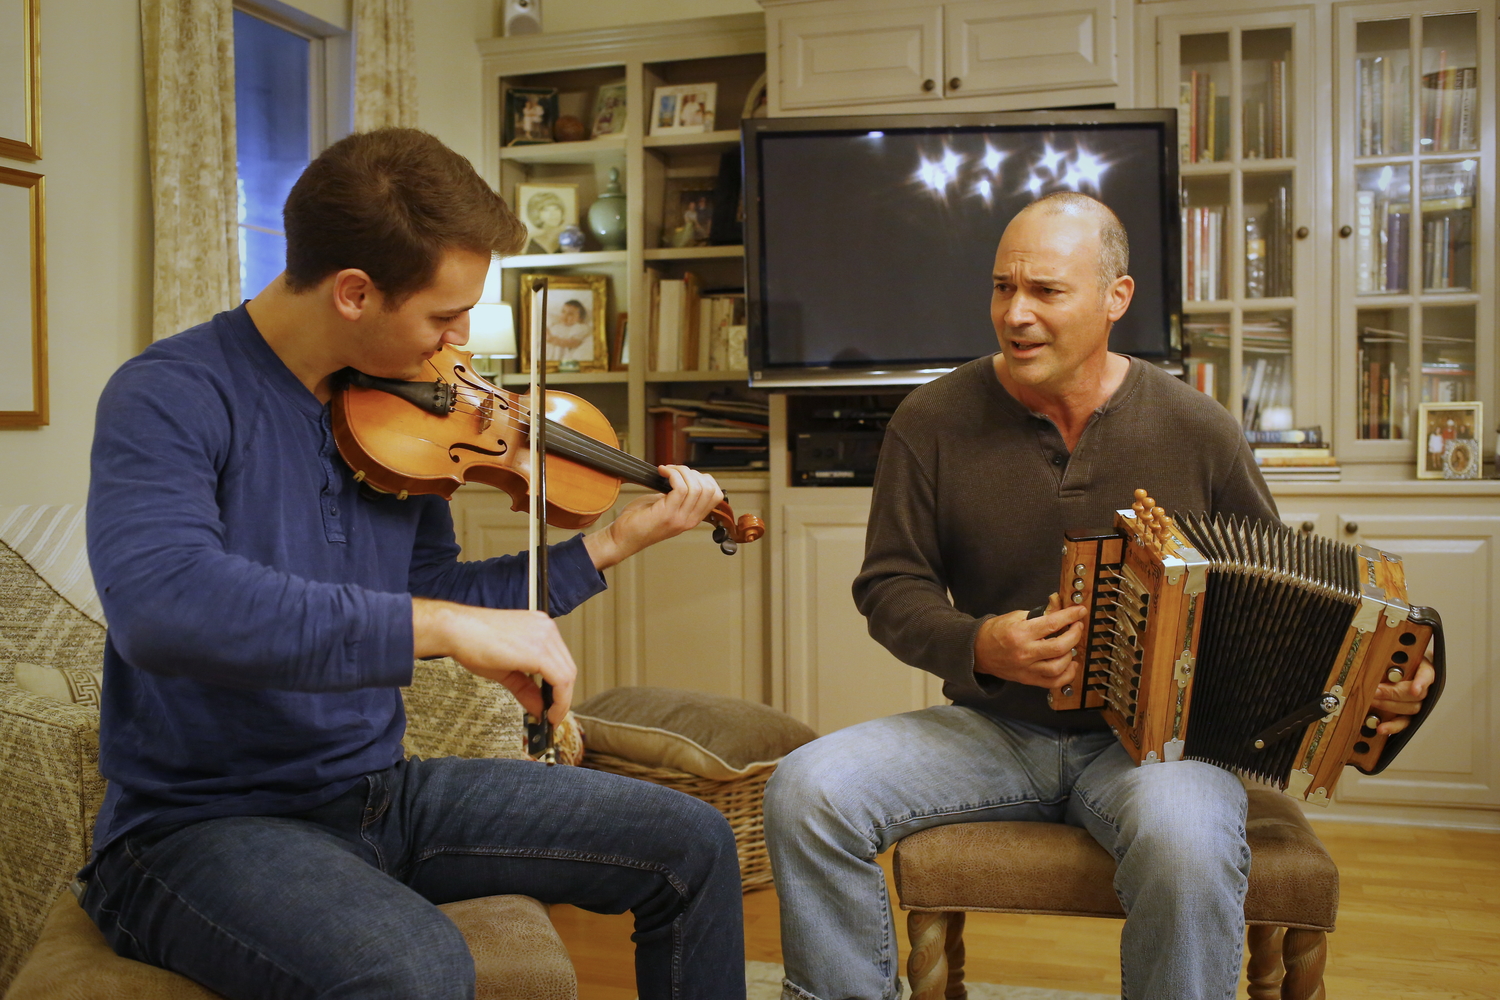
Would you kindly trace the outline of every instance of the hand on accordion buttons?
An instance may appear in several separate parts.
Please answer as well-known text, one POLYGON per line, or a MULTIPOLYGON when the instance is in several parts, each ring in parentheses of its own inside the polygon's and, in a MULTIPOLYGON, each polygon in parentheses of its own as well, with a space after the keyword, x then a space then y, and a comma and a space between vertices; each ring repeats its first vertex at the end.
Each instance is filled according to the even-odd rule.
POLYGON ((1395 683, 1382 683, 1377 687, 1376 697, 1370 706, 1379 712, 1396 714, 1397 718, 1382 721, 1376 729, 1380 735, 1392 735, 1406 729, 1410 722, 1408 717, 1419 712, 1428 689, 1436 677, 1430 656, 1425 656, 1412 680, 1395 683))
POLYGON ((1084 621, 1090 612, 1087 605, 1062 606, 1057 593, 1049 598, 1046 612, 1039 617, 1028 619, 1026 611, 1016 611, 988 619, 982 624, 974 642, 975 672, 1033 686, 1056 689, 1071 683, 1076 673, 1076 664, 1071 652, 1084 641, 1084 621))

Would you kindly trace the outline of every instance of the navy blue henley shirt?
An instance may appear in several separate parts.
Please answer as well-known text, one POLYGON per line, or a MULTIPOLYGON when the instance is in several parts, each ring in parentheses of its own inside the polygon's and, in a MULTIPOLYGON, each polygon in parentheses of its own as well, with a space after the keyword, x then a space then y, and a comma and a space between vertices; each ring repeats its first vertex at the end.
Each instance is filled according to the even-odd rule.
MULTIPOLYGON (((243 306, 147 349, 113 375, 98 406, 88 510, 88 556, 108 622, 100 732, 100 770, 110 783, 95 829, 95 853, 130 829, 221 816, 289 813, 313 807, 340 795, 365 774, 399 761, 405 720, 400 688, 410 683, 413 669, 412 594, 494 608, 525 607, 527 562, 525 555, 460 563, 448 502, 436 496, 366 498, 335 449, 328 412, 272 351, 243 306)), ((550 576, 554 614, 564 614, 605 587, 578 536, 552 548, 550 576)))

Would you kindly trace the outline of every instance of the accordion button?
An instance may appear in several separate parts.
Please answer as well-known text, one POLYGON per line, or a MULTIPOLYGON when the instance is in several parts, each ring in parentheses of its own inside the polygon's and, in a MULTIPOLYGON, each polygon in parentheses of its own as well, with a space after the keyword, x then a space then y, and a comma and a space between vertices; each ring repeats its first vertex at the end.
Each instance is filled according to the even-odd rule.
POLYGON ((1080 593, 1074 593, 1072 596, 1073 603, 1077 604, 1081 604, 1083 601, 1083 595, 1080 593))
POLYGON ((1387 674, 1387 681, 1394 684, 1400 682, 1403 678, 1402 671, 1398 668, 1392 667, 1387 674))
POLYGON ((1365 728, 1374 729, 1378 726, 1379 720, 1377 716, 1371 715, 1365 719, 1365 728))
POLYGON ((1086 569, 1085 564, 1076 564, 1074 567, 1075 574, 1081 576, 1083 575, 1086 569))

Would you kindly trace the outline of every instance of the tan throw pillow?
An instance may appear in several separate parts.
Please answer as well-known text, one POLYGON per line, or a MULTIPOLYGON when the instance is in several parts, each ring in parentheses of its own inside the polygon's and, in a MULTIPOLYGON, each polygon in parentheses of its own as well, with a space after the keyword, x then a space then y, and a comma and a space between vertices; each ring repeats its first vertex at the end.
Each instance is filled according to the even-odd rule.
POLYGON ((51 667, 18 661, 15 665, 15 681, 18 687, 31 694, 65 704, 78 704, 99 707, 102 690, 102 668, 78 667, 51 667))
POLYGON ((614 755, 647 766, 666 767, 717 780, 728 780, 773 766, 787 753, 816 738, 816 733, 804 724, 771 707, 738 699, 679 689, 622 686, 602 693, 580 705, 576 712, 584 725, 586 748, 614 755))

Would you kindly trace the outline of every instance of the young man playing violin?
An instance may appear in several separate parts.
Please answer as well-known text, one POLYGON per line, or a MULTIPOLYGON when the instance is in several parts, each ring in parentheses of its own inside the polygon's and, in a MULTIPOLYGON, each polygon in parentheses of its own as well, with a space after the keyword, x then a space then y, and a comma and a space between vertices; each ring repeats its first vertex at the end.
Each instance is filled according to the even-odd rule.
MULTIPOLYGON (((115 373, 99 402, 88 519, 90 561, 109 620, 99 769, 110 780, 80 898, 117 953, 178 971, 229 998, 471 998, 475 974, 465 940, 435 904, 508 892, 634 916, 641 997, 744 997, 739 876, 732 833, 717 811, 680 793, 598 772, 511 760, 402 760, 402 686, 411 682, 414 658, 450 656, 475 674, 506 684, 530 713, 543 711, 533 674, 553 684, 553 720, 568 711, 576 668, 550 617, 525 610, 525 556, 461 563, 446 500, 364 495, 334 446, 328 409, 335 374, 349 366, 374 376, 414 380, 442 345, 462 345, 493 254, 517 252, 526 231, 464 159, 415 129, 350 135, 309 165, 285 204, 288 270, 249 303, 151 347, 115 373)), ((604 588, 600 570, 698 524, 722 496, 709 476, 667 466, 672 492, 632 502, 608 528, 551 547, 552 611, 564 614, 604 588)))

